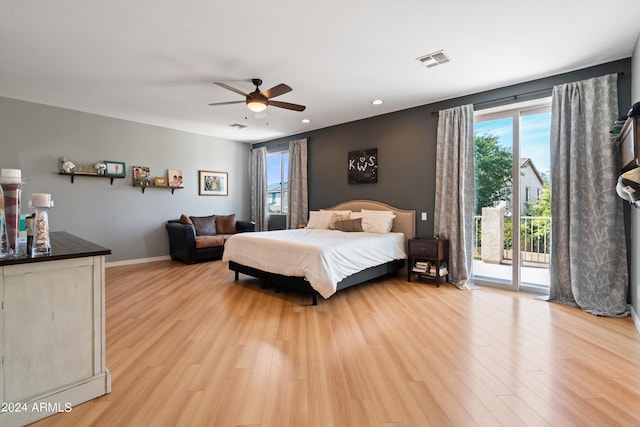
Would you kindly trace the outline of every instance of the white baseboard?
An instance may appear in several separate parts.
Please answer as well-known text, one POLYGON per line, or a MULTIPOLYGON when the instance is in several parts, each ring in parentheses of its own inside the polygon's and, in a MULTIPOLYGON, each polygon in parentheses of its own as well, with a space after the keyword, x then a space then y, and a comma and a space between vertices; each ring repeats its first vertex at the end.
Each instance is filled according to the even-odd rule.
POLYGON ((172 258, 168 255, 164 256, 145 258, 128 260, 109 262, 105 263, 105 268, 130 265, 153 262, 160 261, 169 260, 172 258))

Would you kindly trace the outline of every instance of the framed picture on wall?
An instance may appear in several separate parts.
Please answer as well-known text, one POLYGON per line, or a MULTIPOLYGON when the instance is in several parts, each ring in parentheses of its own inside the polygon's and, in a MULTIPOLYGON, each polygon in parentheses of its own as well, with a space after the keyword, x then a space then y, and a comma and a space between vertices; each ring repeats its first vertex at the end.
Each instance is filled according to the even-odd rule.
POLYGON ((377 183, 377 171, 378 165, 377 160, 377 148, 373 148, 359 151, 353 151, 348 153, 348 183, 352 184, 377 183))
POLYGON ((133 180, 132 184, 135 186, 150 186, 151 184, 150 168, 145 166, 132 166, 133 180))
POLYGON ((126 176, 125 162, 109 161, 102 162, 106 165, 105 171, 105 175, 110 176, 115 176, 122 177, 126 176))
POLYGON ((179 188, 183 187, 183 174, 182 170, 174 169, 168 169, 167 174, 167 178, 168 186, 171 187, 179 187, 179 188))
POLYGON ((228 196, 228 173, 224 172, 218 172, 199 170, 199 195, 206 196, 228 196))

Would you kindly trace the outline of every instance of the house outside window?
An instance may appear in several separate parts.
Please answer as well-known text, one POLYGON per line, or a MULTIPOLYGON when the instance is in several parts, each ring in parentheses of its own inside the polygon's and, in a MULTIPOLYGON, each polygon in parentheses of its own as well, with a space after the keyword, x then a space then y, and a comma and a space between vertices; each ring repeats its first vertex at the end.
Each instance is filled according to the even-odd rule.
POLYGON ((281 151, 267 154, 267 214, 286 214, 288 211, 287 207, 288 171, 289 151, 281 151))
POLYGON ((524 186, 524 196, 521 200, 521 213, 524 215, 534 206, 538 203, 539 196, 544 184, 544 178, 530 158, 524 157, 520 159, 520 176, 521 186, 524 186))

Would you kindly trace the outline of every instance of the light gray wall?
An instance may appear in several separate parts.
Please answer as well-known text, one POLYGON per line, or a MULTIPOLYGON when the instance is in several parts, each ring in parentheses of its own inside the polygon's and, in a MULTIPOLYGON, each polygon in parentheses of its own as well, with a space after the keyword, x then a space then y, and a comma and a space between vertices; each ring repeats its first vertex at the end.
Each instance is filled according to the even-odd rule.
POLYGON ((28 202, 34 192, 51 193, 56 205, 48 212, 51 231, 66 231, 111 249, 113 254, 107 257, 108 262, 148 258, 168 255, 168 240, 164 225, 167 220, 177 218, 183 213, 199 216, 203 215, 236 213, 239 218, 247 219, 249 215, 249 185, 248 170, 250 148, 248 144, 80 112, 0 97, 0 168, 19 168, 28 180, 23 187, 22 213, 29 213, 28 202), (115 180, 112 186, 107 179, 77 177, 72 185, 68 177, 58 175, 58 158, 64 155, 78 165, 91 164, 103 160, 126 162, 127 178, 115 180), (147 189, 143 195, 141 190, 132 186, 131 169, 132 165, 149 166, 152 176, 165 176, 167 168, 183 170, 185 188, 172 194, 169 189, 147 189), (229 173, 229 196, 198 196, 198 170, 224 171, 229 173))
MULTIPOLYGON (((632 306, 634 311, 636 324, 640 328, 640 229, 640 209, 631 209, 631 227, 630 282, 630 291, 632 306)), ((640 35, 639 33, 632 58, 632 103, 640 102, 640 35)))

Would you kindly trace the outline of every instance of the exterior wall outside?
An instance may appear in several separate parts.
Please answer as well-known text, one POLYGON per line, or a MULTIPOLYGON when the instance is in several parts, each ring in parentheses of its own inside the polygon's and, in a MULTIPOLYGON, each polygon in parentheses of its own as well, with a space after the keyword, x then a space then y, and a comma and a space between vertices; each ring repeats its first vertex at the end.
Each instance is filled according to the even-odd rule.
POLYGON ((503 261, 504 245, 504 209, 500 207, 496 208, 492 208, 482 207, 482 237, 481 258, 483 262, 495 264, 499 264, 503 261))
POLYGON ((521 188, 520 197, 521 201, 520 208, 521 216, 527 211, 527 206, 532 207, 537 204, 538 197, 542 190, 543 184, 528 163, 521 167, 521 175, 520 180, 521 188), (527 193, 526 189, 528 189, 529 197, 529 203, 527 203, 527 193))

